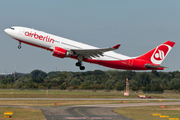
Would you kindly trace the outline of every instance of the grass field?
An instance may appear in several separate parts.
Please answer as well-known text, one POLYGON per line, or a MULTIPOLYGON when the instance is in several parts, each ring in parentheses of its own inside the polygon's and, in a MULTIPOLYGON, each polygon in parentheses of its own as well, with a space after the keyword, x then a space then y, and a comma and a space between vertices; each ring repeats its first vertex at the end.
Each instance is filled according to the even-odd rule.
MULTIPOLYGON (((130 96, 125 96, 124 97, 123 92, 114 91, 112 92, 99 91, 95 92, 91 91, 71 91, 53 90, 19 90, 0 90, 0 98, 139 98, 137 97, 139 94, 143 94, 142 92, 136 93, 137 92, 132 92, 131 91, 130 96)), ((151 96, 152 96, 156 98, 180 98, 180 93, 170 92, 172 93, 155 94, 146 94, 144 95, 151 96)))
POLYGON ((5 120, 9 119, 16 120, 45 120, 45 118, 41 110, 35 109, 24 109, 20 108, 6 107, 0 107, 0 120, 5 120), (12 118, 4 118, 4 112, 5 112, 8 111, 13 111, 13 113, 12 118))
POLYGON ((166 108, 161 108, 160 106, 156 106, 140 107, 136 107, 120 108, 114 109, 114 113, 115 112, 119 114, 126 116, 129 118, 131 118, 137 120, 170 120, 168 119, 171 118, 179 118, 180 120, 180 105, 173 106, 171 104, 170 106, 166 106, 166 108), (161 118, 158 116, 152 116, 152 114, 159 114, 169 116, 169 117, 170 118, 161 118))

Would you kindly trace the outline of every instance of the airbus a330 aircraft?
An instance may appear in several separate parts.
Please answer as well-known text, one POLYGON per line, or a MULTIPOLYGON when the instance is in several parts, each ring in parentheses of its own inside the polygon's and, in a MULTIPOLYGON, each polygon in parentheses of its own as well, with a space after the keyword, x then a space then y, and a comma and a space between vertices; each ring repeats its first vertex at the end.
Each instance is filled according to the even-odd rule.
POLYGON ((84 70, 85 68, 86 67, 82 66, 82 61, 101 65, 108 67, 117 69, 132 70, 162 70, 166 67, 160 66, 160 65, 172 48, 174 46, 175 42, 168 41, 160 45, 148 52, 143 55, 136 57, 130 57, 120 54, 116 53, 111 50, 117 50, 120 46, 120 44, 113 46, 115 47, 103 48, 99 48, 95 47, 85 44, 57 36, 33 29, 24 27, 14 26, 15 27, 8 28, 4 30, 8 35, 18 41, 19 41, 19 47, 18 45, 19 50, 21 47, 21 43, 29 44, 30 45, 48 50, 53 52, 53 56, 61 58, 69 57, 77 60, 79 61, 75 64, 81 69, 79 70, 84 70))

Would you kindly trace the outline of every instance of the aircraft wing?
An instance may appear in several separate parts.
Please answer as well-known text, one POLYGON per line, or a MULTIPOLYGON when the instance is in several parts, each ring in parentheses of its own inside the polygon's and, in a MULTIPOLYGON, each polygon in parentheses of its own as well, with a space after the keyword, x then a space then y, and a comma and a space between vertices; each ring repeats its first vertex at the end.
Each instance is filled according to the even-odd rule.
POLYGON ((151 68, 168 68, 163 66, 158 66, 149 64, 146 64, 145 67, 150 69, 151 68))
POLYGON ((98 57, 103 56, 104 51, 105 52, 114 50, 119 48, 120 46, 120 44, 117 45, 112 47, 99 49, 71 49, 72 52, 76 55, 81 55, 85 57, 86 58, 98 57))

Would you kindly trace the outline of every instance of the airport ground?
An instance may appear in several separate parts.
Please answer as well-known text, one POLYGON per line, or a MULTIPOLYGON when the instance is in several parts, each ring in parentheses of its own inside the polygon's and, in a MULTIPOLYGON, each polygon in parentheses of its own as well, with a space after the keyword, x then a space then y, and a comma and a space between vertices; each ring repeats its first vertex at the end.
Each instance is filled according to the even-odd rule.
POLYGON ((153 93, 146 93, 148 94, 141 92, 143 91, 135 92, 131 92, 130 90, 130 95, 128 96, 124 96, 124 91, 117 91, 99 90, 74 90, 70 91, 66 90, 31 90, 7 89, 0 89, 0 98, 137 98, 138 95, 144 95, 153 97, 159 99, 159 98, 174 99, 172 98, 180 99, 180 92, 172 90, 173 91, 164 91, 164 93, 163 94, 153 93))
MULTIPOLYGON (((47 94, 47 90, 0 90, 0 103, 1 107, 0 112, 0 119, 5 119, 3 113, 6 111, 14 111, 13 120, 37 120, 54 119, 52 120, 59 119, 61 115, 64 119, 68 116, 63 116, 69 113, 76 115, 76 117, 82 116, 88 119, 92 119, 93 117, 100 118, 122 119, 125 115, 124 119, 128 118, 131 120, 130 118, 137 120, 144 120, 144 118, 153 119, 155 120, 160 118, 152 116, 152 114, 157 114, 168 115, 171 117, 180 118, 180 93, 171 92, 167 92, 162 94, 145 94, 155 97, 155 99, 140 99, 136 96, 139 94, 144 94, 142 93, 131 93, 130 96, 123 96, 123 92, 117 92, 113 91, 109 92, 103 91, 95 91, 97 92, 89 91, 67 91, 49 90, 47 94), (160 105, 165 105, 167 108, 161 108, 160 105), (55 105, 55 103, 59 103, 62 105, 55 105), (53 112, 50 115, 49 112, 54 111, 54 115, 53 112), (136 107, 143 105, 145 107, 136 107), (56 110, 60 112, 62 114, 57 113, 56 110), (118 116, 118 114, 122 115, 124 116, 118 116), (127 103, 123 103, 124 100, 127 103), (64 114, 62 113, 64 109, 64 114), (95 116, 90 116, 93 114, 95 116)), ((165 120, 168 118, 163 118, 165 120)), ((73 115, 68 115, 71 116, 73 115)))

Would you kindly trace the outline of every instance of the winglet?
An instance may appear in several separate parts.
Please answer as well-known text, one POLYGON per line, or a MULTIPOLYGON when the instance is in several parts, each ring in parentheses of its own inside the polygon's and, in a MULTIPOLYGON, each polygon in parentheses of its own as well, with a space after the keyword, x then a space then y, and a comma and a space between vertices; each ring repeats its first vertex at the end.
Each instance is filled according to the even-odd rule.
POLYGON ((117 49, 122 45, 119 44, 117 45, 112 47, 112 48, 117 49))

